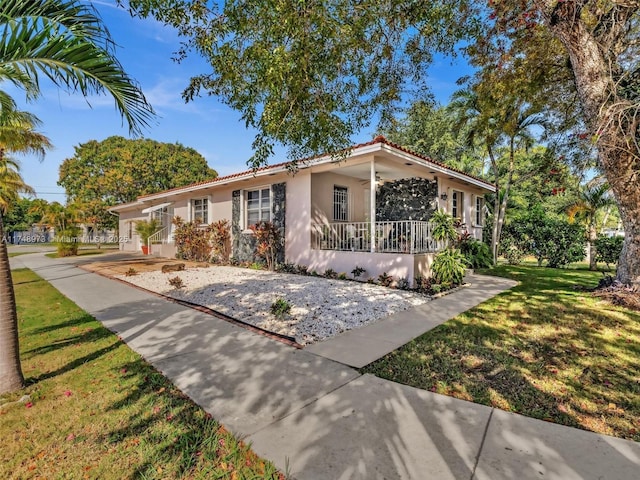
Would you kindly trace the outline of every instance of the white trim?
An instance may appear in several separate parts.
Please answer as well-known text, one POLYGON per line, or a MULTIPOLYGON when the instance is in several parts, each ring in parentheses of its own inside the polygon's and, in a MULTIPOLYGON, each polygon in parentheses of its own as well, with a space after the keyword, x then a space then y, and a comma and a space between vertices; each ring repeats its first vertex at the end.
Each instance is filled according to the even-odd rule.
MULTIPOLYGON (((241 207, 241 216, 243 221, 244 222, 240 224, 245 230, 249 228, 248 221, 248 209, 247 205, 248 199, 246 193, 256 191, 260 192, 259 198, 260 202, 259 211, 260 213, 262 210, 262 191, 269 189, 269 221, 272 221, 273 211, 273 197, 272 184, 267 185, 252 187, 242 190, 241 193, 242 200, 241 207)), ((260 221, 264 221, 261 218, 260 221)))
MULTIPOLYGON (((347 161, 355 156, 363 155, 383 151, 393 155, 405 161, 409 161, 432 171, 449 176, 491 192, 496 192, 495 187, 489 183, 452 170, 446 167, 420 158, 410 153, 405 152, 395 147, 382 143, 373 143, 375 144, 353 148, 343 161, 347 161)), ((141 198, 137 202, 145 202, 165 198, 169 195, 177 195, 205 189, 218 186, 236 183, 246 179, 251 179, 276 173, 288 173, 287 163, 276 167, 267 167, 262 170, 234 175, 227 179, 220 181, 212 180, 208 182, 159 193, 141 198)), ((327 154, 314 159, 298 161, 298 170, 334 162, 336 158, 327 154)))
POLYGON ((141 213, 144 214, 151 213, 160 209, 170 206, 174 202, 166 202, 160 204, 142 209, 141 213))
POLYGON ((188 203, 190 207, 189 209, 189 217, 188 222, 195 222, 196 218, 194 216, 195 209, 193 205, 195 201, 202 201, 204 206, 205 205, 207 209, 206 213, 207 215, 207 219, 201 219, 206 221, 198 224, 201 226, 210 224, 210 203, 209 196, 204 197, 198 197, 190 198, 188 203))

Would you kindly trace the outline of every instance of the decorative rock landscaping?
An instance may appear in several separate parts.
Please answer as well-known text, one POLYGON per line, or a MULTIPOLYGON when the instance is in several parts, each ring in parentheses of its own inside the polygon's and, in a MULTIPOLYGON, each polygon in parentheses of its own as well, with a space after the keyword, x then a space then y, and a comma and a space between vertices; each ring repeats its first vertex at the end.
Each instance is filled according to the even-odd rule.
POLYGON ((371 323, 394 313, 426 303, 430 298, 414 292, 397 290, 371 284, 340 280, 223 266, 212 266, 208 268, 191 268, 168 275, 158 271, 145 272, 134 276, 116 275, 120 279, 151 291, 204 306, 232 317, 273 332, 294 337, 299 344, 310 344, 371 323), (278 319, 270 313, 271 306, 280 297, 291 305, 290 314, 278 319), (176 275, 182 279, 185 288, 173 288, 168 281, 176 275))

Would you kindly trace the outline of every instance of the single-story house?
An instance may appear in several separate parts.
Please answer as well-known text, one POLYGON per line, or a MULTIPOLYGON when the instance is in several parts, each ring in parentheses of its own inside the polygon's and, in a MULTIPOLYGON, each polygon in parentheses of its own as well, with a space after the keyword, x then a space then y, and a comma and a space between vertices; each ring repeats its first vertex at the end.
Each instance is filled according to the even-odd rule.
POLYGON ((156 217, 162 222, 162 227, 152 239, 152 254, 168 257, 175 257, 176 247, 173 241, 173 217, 207 224, 226 218, 232 225, 232 257, 239 261, 254 261, 253 234, 248 227, 259 221, 272 221, 283 233, 281 260, 322 273, 328 269, 349 273, 357 266, 366 269, 365 277, 376 277, 384 272, 396 278, 406 278, 410 283, 418 275, 427 275, 434 256, 441 246, 432 240, 429 218, 436 209, 443 209, 459 220, 459 224, 475 238, 481 239, 485 213, 484 194, 495 191, 494 185, 396 145, 379 136, 372 141, 354 146, 346 157, 338 160, 330 155, 297 161, 293 170, 291 162, 276 164, 139 197, 133 202, 114 206, 110 210, 119 215, 121 250, 140 251, 141 245, 135 230, 135 221, 156 217))

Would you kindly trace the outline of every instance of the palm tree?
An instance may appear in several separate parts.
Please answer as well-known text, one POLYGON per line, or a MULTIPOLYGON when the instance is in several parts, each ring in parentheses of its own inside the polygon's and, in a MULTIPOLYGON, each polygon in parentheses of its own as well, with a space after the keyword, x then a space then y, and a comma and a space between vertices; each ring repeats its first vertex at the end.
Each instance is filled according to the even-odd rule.
POLYGON ((608 207, 615 205, 615 201, 611 195, 610 188, 606 182, 598 185, 587 186, 580 188, 577 199, 569 206, 567 211, 570 221, 582 220, 587 227, 587 239, 589 255, 590 270, 597 270, 595 241, 597 238, 597 217, 599 212, 608 207))
MULTIPOLYGON (((87 96, 93 93, 106 94, 114 99, 116 107, 133 133, 140 133, 142 128, 148 125, 155 114, 135 81, 127 75, 114 54, 114 44, 109 33, 94 8, 89 4, 74 0, 3 0, 0 4, 0 82, 9 82, 22 89, 31 101, 40 97, 40 81, 43 76, 57 86, 87 96)), ((6 245, 1 222, 0 224, 0 394, 19 388, 23 385, 23 377, 20 369, 16 310, 6 245)), ((41 136, 39 142, 32 136, 38 124, 35 117, 23 113, 20 121, 15 120, 17 115, 12 98, 2 91, 0 95, 0 155, 10 152, 43 152, 49 145, 48 138, 41 136)))
POLYGON ((489 158, 489 163, 497 193, 494 197, 493 216, 493 227, 491 248, 495 265, 497 259, 499 243, 504 223, 511 189, 514 183, 517 167, 516 156, 517 150, 530 148, 532 141, 530 131, 533 126, 544 126, 544 119, 535 108, 515 98, 506 97, 496 98, 481 98, 472 87, 454 93, 449 107, 456 117, 455 129, 459 131, 466 127, 468 145, 472 145, 479 141, 483 143, 489 158))
POLYGON ((7 152, 15 152, 32 153, 43 156, 46 149, 51 146, 48 138, 35 130, 40 123, 39 119, 29 113, 17 110, 15 103, 12 98, 0 91, 0 285, 0 393, 20 388, 23 384, 23 379, 18 352, 19 352, 16 307, 5 237, 3 221, 4 214, 17 199, 21 192, 32 193, 32 189, 26 185, 18 171, 18 165, 7 156, 7 152))
POLYGON ((4 216, 12 205, 19 200, 21 194, 35 194, 35 191, 30 186, 26 184, 19 172, 19 164, 15 161, 5 157, 0 164, 0 216, 4 216))

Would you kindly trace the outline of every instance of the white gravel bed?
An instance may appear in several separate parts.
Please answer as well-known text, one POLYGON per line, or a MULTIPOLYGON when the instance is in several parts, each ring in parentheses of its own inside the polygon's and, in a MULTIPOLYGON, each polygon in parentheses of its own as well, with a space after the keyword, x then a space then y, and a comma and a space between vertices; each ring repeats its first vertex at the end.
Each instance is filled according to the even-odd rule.
POLYGON ((232 317, 273 332, 294 337, 299 344, 310 344, 336 335, 342 332, 369 324, 394 313, 426 303, 430 298, 412 292, 391 289, 375 285, 357 282, 222 266, 212 266, 208 268, 193 268, 165 274, 158 271, 141 273, 134 276, 119 275, 118 278, 148 290, 208 307, 232 317), (291 312, 285 319, 278 319, 270 313, 271 304, 278 298, 284 298, 291 306, 291 312), (178 290, 169 285, 168 280, 178 275, 183 281, 184 287, 178 290))

